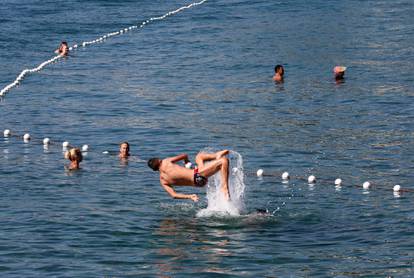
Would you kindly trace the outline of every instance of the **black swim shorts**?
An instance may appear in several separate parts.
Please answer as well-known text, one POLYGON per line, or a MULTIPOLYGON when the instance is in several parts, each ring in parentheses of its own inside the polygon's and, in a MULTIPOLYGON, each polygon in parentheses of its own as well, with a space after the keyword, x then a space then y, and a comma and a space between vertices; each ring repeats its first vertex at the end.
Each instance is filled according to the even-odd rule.
POLYGON ((208 180, 207 178, 201 175, 196 171, 194 171, 194 185, 197 187, 203 187, 207 184, 208 180))

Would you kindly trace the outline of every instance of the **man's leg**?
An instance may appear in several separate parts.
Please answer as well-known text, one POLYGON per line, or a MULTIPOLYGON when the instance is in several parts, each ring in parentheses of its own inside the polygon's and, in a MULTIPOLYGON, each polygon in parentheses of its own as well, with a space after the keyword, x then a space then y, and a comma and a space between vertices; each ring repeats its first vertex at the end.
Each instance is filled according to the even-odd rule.
POLYGON ((205 166, 205 161, 210 161, 216 159, 216 155, 214 154, 199 152, 201 153, 198 153, 195 159, 197 166, 199 169, 203 169, 205 166))
POLYGON ((205 164, 204 162, 206 161, 210 161, 216 159, 218 160, 219 159, 225 155, 226 155, 230 152, 227 150, 223 150, 215 153, 206 153, 202 152, 198 153, 195 159, 196 159, 196 164, 197 164, 199 169, 204 168, 205 164))
MULTIPOLYGON (((220 158, 214 160, 206 166, 201 168, 200 166, 199 170, 199 174, 207 178, 213 175, 219 171, 221 172, 221 179, 222 185, 221 189, 225 196, 228 201, 229 197, 228 181, 229 175, 229 162, 228 158, 224 157, 220 157, 220 158)), ((216 154, 212 154, 216 157, 217 152, 216 154)))

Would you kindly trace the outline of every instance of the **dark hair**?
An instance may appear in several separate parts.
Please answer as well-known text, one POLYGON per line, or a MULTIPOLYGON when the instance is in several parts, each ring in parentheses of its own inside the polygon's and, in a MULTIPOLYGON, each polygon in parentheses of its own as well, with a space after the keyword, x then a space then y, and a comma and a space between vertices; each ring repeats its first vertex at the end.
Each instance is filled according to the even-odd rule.
POLYGON ((154 171, 158 171, 159 169, 160 163, 160 159, 158 158, 152 158, 148 160, 148 163, 147 163, 150 168, 154 171))
POLYGON ((66 41, 62 41, 61 44, 66 45, 68 45, 66 41))
POLYGON ((284 73, 284 69, 282 65, 276 65, 275 68, 275 72, 277 72, 280 68, 282 71, 282 75, 284 73))

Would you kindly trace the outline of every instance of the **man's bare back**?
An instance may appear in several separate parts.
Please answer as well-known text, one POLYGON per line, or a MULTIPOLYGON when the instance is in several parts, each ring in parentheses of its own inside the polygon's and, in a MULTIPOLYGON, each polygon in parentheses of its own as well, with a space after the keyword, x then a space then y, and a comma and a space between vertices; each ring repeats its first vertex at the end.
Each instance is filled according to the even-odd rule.
POLYGON ((179 199, 191 199, 196 202, 199 197, 195 194, 181 194, 174 191, 173 186, 190 186, 203 187, 207 182, 207 178, 213 175, 219 171, 221 172, 222 186, 222 191, 226 198, 229 199, 228 180, 228 176, 229 160, 224 156, 229 153, 228 149, 211 154, 207 153, 199 153, 196 158, 196 162, 199 168, 195 169, 188 169, 177 164, 178 161, 184 160, 184 162, 188 162, 188 154, 182 154, 174 157, 164 158, 166 159, 153 158, 148 161, 148 166, 154 170, 160 172, 160 182, 164 189, 169 193, 171 197, 179 199), (205 164, 206 161, 209 161, 208 165, 205 164))
POLYGON ((194 185, 193 178, 193 170, 178 165, 172 162, 168 159, 163 159, 161 164, 159 168, 160 176, 160 180, 161 184, 190 186, 194 185))

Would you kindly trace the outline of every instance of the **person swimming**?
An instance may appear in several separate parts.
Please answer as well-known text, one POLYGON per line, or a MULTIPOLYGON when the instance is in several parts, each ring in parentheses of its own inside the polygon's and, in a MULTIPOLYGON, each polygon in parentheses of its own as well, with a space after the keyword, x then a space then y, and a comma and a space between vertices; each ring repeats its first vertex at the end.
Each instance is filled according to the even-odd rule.
POLYGON ((335 66, 333 70, 335 79, 336 81, 340 81, 344 79, 344 75, 347 68, 348 67, 340 66, 335 66))
POLYGON ((55 50, 55 53, 58 54, 65 56, 67 56, 69 53, 69 49, 68 45, 66 41, 62 41, 58 48, 58 49, 55 50))
POLYGON ((273 77, 273 81, 277 82, 278 83, 282 83, 284 80, 284 69, 282 65, 276 65, 274 69, 275 73, 273 77))
POLYGON ((207 183, 209 177, 220 171, 221 173, 222 191, 226 199, 230 199, 228 184, 229 174, 229 161, 227 157, 224 157, 230 152, 227 150, 223 150, 215 153, 208 153, 200 152, 196 157, 196 163, 199 168, 191 169, 175 164, 183 159, 185 163, 189 162, 187 153, 162 159, 154 157, 148 160, 148 166, 154 171, 159 171, 160 175, 160 183, 170 196, 176 199, 190 199, 196 202, 200 199, 196 194, 184 194, 176 193, 172 186, 185 186, 204 187, 207 183), (205 161, 210 161, 206 166, 205 161))
POLYGON ((73 148, 67 151, 66 150, 64 157, 70 161, 70 164, 68 168, 70 170, 75 170, 80 169, 80 162, 82 162, 83 158, 83 156, 81 150, 78 148, 73 148))
POLYGON ((128 142, 127 141, 120 143, 120 148, 118 157, 121 159, 127 159, 130 155, 130 146, 128 142))

